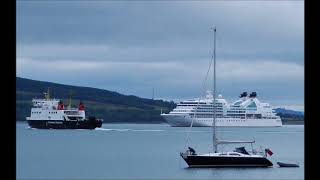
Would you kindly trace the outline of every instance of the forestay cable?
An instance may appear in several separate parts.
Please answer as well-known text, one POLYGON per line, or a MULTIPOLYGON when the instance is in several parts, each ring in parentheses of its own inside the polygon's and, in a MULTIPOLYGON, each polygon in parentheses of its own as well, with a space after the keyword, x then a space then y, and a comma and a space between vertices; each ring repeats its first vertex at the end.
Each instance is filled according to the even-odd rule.
MULTIPOLYGON (((186 141, 184 149, 185 149, 190 145, 188 144, 190 141, 190 136, 189 138, 191 130, 191 129, 193 125, 193 122, 196 117, 196 110, 197 110, 200 103, 200 101, 201 95, 198 100, 196 108, 194 110, 193 116, 190 118, 192 119, 189 129, 185 130, 187 131, 187 134, 186 141)), ((211 68, 214 56, 214 52, 213 50, 212 54, 209 64, 208 70, 207 70, 205 78, 202 84, 202 88, 200 94, 205 91, 205 87, 208 76, 211 68)))

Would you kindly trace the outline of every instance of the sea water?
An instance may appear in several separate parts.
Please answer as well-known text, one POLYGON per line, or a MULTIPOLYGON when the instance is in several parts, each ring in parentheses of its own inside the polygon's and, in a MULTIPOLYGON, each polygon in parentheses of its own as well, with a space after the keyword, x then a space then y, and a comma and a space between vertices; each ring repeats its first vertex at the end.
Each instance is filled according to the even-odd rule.
MULTIPOLYGON (((94 130, 42 130, 29 128, 27 124, 19 122, 16 125, 16 179, 304 179, 304 125, 286 125, 282 127, 254 128, 245 127, 217 128, 217 134, 220 139, 231 140, 255 140, 254 149, 260 149, 269 148, 274 154, 269 158, 275 166, 268 168, 189 168, 179 154, 189 146, 193 147, 198 153, 205 153, 212 152, 212 127, 206 127, 171 127, 166 124, 103 124, 102 128, 94 130), (300 168, 279 168, 276 161, 299 163, 300 168)), ((223 144, 219 151, 233 150, 233 146, 223 144)), ((251 145, 246 145, 246 150, 251 150, 251 145)))

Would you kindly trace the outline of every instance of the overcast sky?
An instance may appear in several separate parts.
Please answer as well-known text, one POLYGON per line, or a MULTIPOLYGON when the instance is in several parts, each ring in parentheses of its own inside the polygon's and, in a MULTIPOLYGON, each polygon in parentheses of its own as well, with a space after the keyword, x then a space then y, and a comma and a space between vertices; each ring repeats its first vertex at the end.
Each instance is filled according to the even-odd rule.
MULTIPOLYGON (((194 98, 204 94, 203 82, 207 71, 212 53, 213 43, 213 35, 209 30, 212 25, 217 26, 217 91, 229 101, 236 100, 242 91, 256 91, 260 99, 276 106, 284 106, 293 109, 303 110, 304 100, 304 1, 214 1, 176 1, 172 2, 164 1, 52 1, 17 1, 17 40, 16 48, 17 76, 32 79, 74 85, 93 87, 115 91, 125 94, 130 94, 151 99, 153 87, 155 97, 168 100, 177 100, 194 98)), ((213 84, 211 79, 205 88, 209 88, 213 84)))

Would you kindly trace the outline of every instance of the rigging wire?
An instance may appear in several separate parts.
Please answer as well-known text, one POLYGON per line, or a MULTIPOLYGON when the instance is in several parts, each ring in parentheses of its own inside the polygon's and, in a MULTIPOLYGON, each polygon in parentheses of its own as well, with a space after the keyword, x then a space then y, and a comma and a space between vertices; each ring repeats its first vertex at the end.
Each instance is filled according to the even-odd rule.
MULTIPOLYGON (((190 136, 191 129, 193 125, 193 122, 196 117, 196 110, 198 109, 200 102, 201 97, 198 98, 196 109, 195 107, 193 115, 191 118, 192 119, 189 129, 185 130, 187 131, 187 134, 186 141, 184 149, 186 149, 186 146, 187 148, 189 142, 191 142, 191 140, 189 136, 190 136)), ((206 82, 208 78, 209 73, 211 68, 214 56, 214 51, 212 51, 211 59, 210 60, 208 70, 207 70, 205 78, 202 84, 202 88, 200 94, 202 94, 205 90, 206 82)))

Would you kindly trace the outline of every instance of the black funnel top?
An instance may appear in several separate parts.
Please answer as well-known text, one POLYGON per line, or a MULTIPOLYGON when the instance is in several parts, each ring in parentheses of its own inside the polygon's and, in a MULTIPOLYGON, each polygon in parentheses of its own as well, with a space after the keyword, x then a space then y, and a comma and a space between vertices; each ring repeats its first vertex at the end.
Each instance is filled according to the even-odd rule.
POLYGON ((252 92, 249 96, 251 98, 257 97, 257 96, 256 92, 252 92))
POLYGON ((240 98, 245 97, 247 96, 247 92, 242 92, 244 93, 240 94, 240 98))

